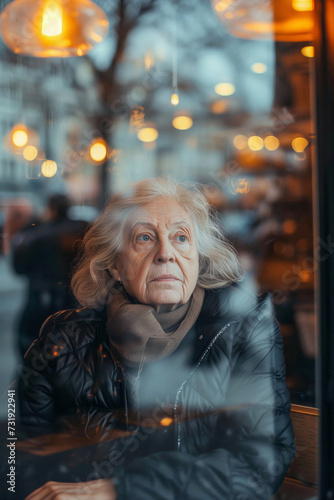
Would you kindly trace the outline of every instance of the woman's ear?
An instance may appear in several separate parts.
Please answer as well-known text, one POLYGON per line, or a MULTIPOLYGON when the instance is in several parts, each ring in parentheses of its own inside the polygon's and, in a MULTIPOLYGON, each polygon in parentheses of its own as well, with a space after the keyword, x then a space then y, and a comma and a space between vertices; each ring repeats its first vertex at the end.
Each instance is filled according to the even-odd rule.
POLYGON ((115 281, 121 281, 121 278, 117 269, 115 268, 111 268, 113 269, 109 269, 109 271, 111 275, 115 281))

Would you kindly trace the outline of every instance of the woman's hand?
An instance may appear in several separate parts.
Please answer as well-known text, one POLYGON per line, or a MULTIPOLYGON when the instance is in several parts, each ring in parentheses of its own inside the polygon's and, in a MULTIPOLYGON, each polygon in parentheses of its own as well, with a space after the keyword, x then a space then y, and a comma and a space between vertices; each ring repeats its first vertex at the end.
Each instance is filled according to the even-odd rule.
POLYGON ((116 500, 117 494, 112 482, 112 480, 104 479, 101 479, 92 481, 79 483, 63 483, 50 481, 30 494, 25 500, 68 500, 72 499, 79 500, 116 500))

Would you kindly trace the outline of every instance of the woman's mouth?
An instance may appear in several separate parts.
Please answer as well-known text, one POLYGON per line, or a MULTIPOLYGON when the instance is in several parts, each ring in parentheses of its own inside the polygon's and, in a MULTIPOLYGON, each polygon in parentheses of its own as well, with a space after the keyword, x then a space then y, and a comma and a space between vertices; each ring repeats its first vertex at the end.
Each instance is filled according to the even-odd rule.
POLYGON ((180 281, 180 279, 173 275, 160 275, 151 280, 151 282, 171 281, 180 281))

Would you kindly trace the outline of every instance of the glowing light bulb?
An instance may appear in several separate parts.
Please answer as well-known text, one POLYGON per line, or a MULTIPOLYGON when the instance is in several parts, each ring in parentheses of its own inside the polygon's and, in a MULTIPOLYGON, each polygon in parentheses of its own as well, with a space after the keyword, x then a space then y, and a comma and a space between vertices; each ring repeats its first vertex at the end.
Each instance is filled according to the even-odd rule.
POLYGON ((192 127, 193 123, 193 120, 188 116, 178 116, 173 119, 172 123, 174 127, 175 128, 179 130, 186 130, 192 127))
POLYGON ((23 147, 28 141, 28 135, 26 131, 21 129, 18 129, 14 131, 12 135, 12 141, 15 146, 19 147, 23 147))
POLYGON ((90 154, 91 158, 95 161, 103 161, 106 157, 107 153, 107 149, 105 143, 103 142, 95 142, 90 148, 90 154))
POLYGON ((231 95, 235 93, 235 87, 232 83, 224 82, 225 83, 220 83, 215 86, 214 89, 215 91, 218 95, 227 96, 231 95))
POLYGON ((301 49, 301 52, 305 57, 312 58, 314 57, 314 47, 312 46, 306 46, 301 49))
POLYGON ((38 57, 68 57, 87 54, 96 44, 101 42, 107 33, 109 24, 105 12, 94 1, 88 0, 12 0, 2 9, 0 29, 2 38, 6 45, 16 54, 23 54, 38 57))
POLYGON ((53 177, 56 174, 57 170, 57 163, 54 161, 50 160, 46 160, 42 163, 41 170, 42 174, 46 177, 49 178, 53 177))
POLYGON ((156 140, 158 138, 159 134, 157 130, 155 128, 151 127, 145 127, 141 129, 140 129, 137 134, 138 139, 143 142, 152 142, 156 140))
POLYGON ((292 140, 292 147, 295 152, 299 153, 303 152, 308 145, 309 143, 307 139, 303 137, 297 137, 292 140))
POLYGON ((174 92, 173 94, 172 92, 171 99, 171 104, 175 106, 177 106, 179 103, 179 98, 178 94, 174 92))
POLYGON ((55 1, 49 1, 46 5, 43 10, 42 19, 42 35, 50 37, 61 35, 63 30, 63 10, 61 6, 55 1))
POLYGON ((262 149, 264 145, 264 143, 263 139, 259 136, 251 136, 248 140, 248 147, 253 151, 258 151, 262 149))

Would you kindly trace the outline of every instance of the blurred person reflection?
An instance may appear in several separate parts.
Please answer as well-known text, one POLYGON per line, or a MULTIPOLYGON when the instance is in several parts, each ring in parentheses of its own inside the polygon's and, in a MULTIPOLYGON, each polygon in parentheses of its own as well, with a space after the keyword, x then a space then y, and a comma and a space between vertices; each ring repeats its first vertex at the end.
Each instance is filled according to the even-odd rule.
POLYGON ((40 328, 47 317, 57 311, 75 307, 77 304, 70 289, 71 268, 77 252, 78 245, 83 237, 87 223, 83 221, 72 220, 67 216, 70 205, 68 198, 62 194, 52 194, 48 201, 43 223, 31 223, 16 234, 11 241, 12 259, 13 265, 16 272, 27 276, 29 281, 27 299, 19 320, 18 329, 18 336, 19 350, 22 356, 36 337, 40 328))

